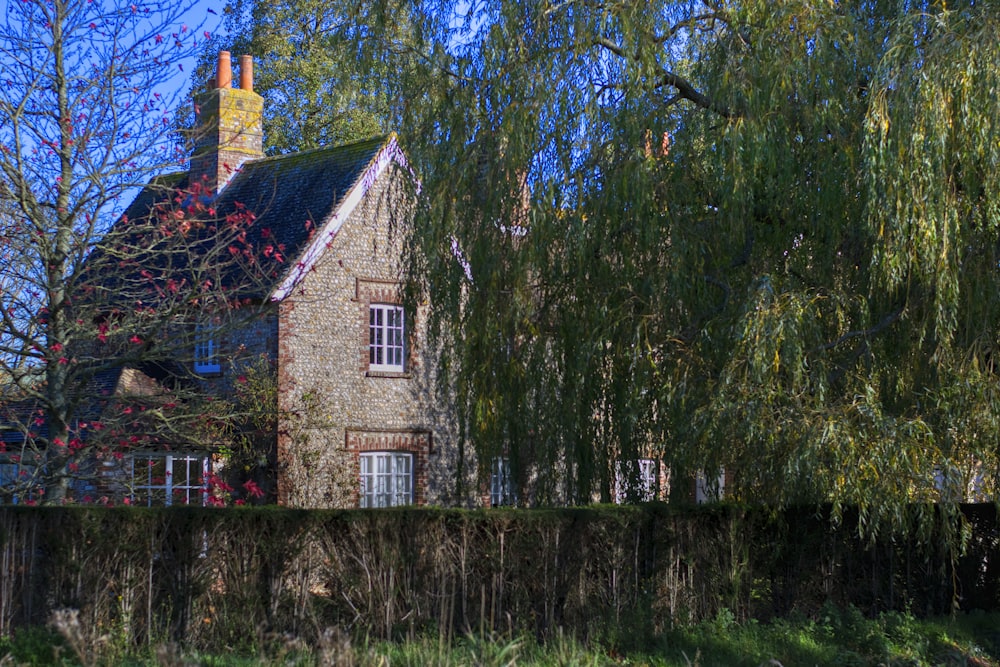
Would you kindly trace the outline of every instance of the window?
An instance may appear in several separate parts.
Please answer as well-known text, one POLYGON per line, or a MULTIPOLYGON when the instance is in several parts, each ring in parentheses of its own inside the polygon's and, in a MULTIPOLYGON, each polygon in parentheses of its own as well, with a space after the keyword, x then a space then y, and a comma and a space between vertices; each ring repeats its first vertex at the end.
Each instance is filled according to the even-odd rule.
POLYGON ((402 307, 396 305, 380 304, 371 304, 369 308, 369 369, 375 371, 404 372, 404 313, 402 307))
POLYGON ((709 502, 715 502, 721 500, 724 494, 725 488, 725 475, 724 470, 719 470, 713 477, 703 472, 698 474, 696 479, 695 494, 695 500, 698 504, 709 502))
POLYGON ((413 503, 413 454, 394 452, 370 452, 360 454, 360 502, 362 508, 370 508, 406 505, 413 503))
POLYGON ((209 456, 205 454, 143 454, 132 457, 132 499, 134 504, 142 506, 185 505, 193 504, 202 506, 206 503, 208 494, 209 456))
POLYGON ((36 483, 34 479, 36 468, 7 458, 0 463, 0 502, 10 502, 15 505, 24 500, 30 501, 35 499, 34 487, 36 483))
POLYGON ((221 372, 217 343, 213 336, 213 330, 205 325, 200 324, 196 326, 194 353, 194 372, 202 374, 212 374, 221 372))
POLYGON ((490 502, 492 507, 516 504, 516 497, 513 491, 513 487, 510 464, 508 458, 498 457, 493 459, 491 468, 490 489, 490 502))
POLYGON ((953 460, 947 460, 940 465, 935 465, 933 469, 933 487, 937 494, 936 500, 942 501, 977 503, 993 502, 994 498, 990 482, 991 474, 987 472, 985 463, 970 459, 961 464, 953 460))
POLYGON ((616 477, 615 499, 617 503, 636 502, 647 502, 655 499, 656 487, 656 461, 652 459, 639 459, 619 462, 616 477))

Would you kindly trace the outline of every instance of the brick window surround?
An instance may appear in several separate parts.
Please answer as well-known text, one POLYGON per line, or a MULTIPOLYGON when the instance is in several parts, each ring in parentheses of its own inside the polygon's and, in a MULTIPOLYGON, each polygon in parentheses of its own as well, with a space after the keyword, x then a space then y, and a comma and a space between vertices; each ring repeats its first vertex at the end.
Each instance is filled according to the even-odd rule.
POLYGON ((402 370, 388 370, 371 366, 371 320, 372 306, 401 306, 402 301, 400 283, 393 281, 372 280, 357 278, 354 301, 358 304, 359 370, 368 377, 386 377, 409 378, 413 369, 417 366, 419 360, 415 353, 414 318, 413 313, 407 312, 403 313, 404 330, 402 370))
POLYGON ((361 506, 361 453, 408 453, 412 455, 412 504, 423 505, 426 501, 428 458, 431 451, 431 433, 426 431, 386 430, 347 430, 345 437, 346 450, 352 454, 356 483, 352 492, 354 506, 361 506))

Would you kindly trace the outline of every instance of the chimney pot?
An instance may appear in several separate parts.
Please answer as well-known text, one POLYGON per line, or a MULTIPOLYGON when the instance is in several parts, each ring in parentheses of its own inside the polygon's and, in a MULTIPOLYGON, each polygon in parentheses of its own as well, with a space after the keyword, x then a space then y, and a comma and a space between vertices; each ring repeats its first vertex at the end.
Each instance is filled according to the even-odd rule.
POLYGON ((220 51, 218 57, 216 75, 216 87, 221 89, 224 88, 230 88, 232 80, 231 57, 230 52, 226 51, 220 51))
POLYGON ((204 182, 206 188, 214 193, 219 192, 243 163, 263 157, 263 98, 247 88, 252 88, 252 62, 247 58, 240 58, 240 76, 241 90, 234 89, 233 70, 235 64, 229 51, 220 51, 218 55, 216 76, 209 91, 195 95, 196 129, 192 134, 193 144, 189 173, 190 183, 204 182))
POLYGON ((253 92, 253 59, 251 55, 241 55, 239 59, 239 84, 241 89, 247 91, 253 92))

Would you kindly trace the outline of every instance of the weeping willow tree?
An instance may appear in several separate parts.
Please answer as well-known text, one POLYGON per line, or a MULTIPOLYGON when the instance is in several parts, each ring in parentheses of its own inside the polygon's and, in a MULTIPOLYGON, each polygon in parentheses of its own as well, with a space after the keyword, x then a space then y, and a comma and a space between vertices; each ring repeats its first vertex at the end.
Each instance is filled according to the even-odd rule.
POLYGON ((406 100, 398 118, 427 195, 415 238, 414 271, 430 299, 449 390, 459 405, 463 441, 483 472, 497 455, 508 459, 525 501, 612 499, 620 462, 655 456, 665 463, 676 486, 700 471, 730 470, 728 491, 741 500, 770 503, 819 502, 856 505, 873 528, 900 516, 907 503, 919 500, 955 501, 971 490, 988 494, 996 487, 999 400, 995 362, 1000 328, 1000 191, 1000 12, 988 3, 828 2, 824 0, 615 3, 484 0, 476 3, 428 2, 406 10, 418 16, 421 55, 399 73, 406 100))
POLYGON ((273 152, 347 137, 328 132, 344 108, 368 109, 357 118, 400 130, 425 194, 414 238, 411 272, 430 303, 445 398, 457 402, 463 447, 483 479, 498 456, 507 459, 524 503, 611 500, 621 487, 622 462, 659 458, 677 490, 702 471, 729 470, 728 492, 740 500, 769 503, 824 502, 856 505, 872 530, 898 522, 908 503, 995 492, 1000 404, 995 363, 1000 325, 998 178, 1000 171, 1000 9, 978 2, 704 0, 684 2, 381 0, 320 6, 310 0, 232 1, 229 9, 234 48, 273 54, 260 63, 259 88, 276 106, 271 122, 273 152))

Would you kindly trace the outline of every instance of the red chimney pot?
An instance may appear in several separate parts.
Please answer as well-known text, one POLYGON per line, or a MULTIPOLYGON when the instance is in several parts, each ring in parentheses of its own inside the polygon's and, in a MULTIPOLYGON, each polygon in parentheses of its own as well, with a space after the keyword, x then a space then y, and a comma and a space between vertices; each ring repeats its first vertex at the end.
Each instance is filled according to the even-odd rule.
POLYGON ((251 55, 241 55, 239 58, 239 85, 242 90, 253 92, 253 59, 251 55))

